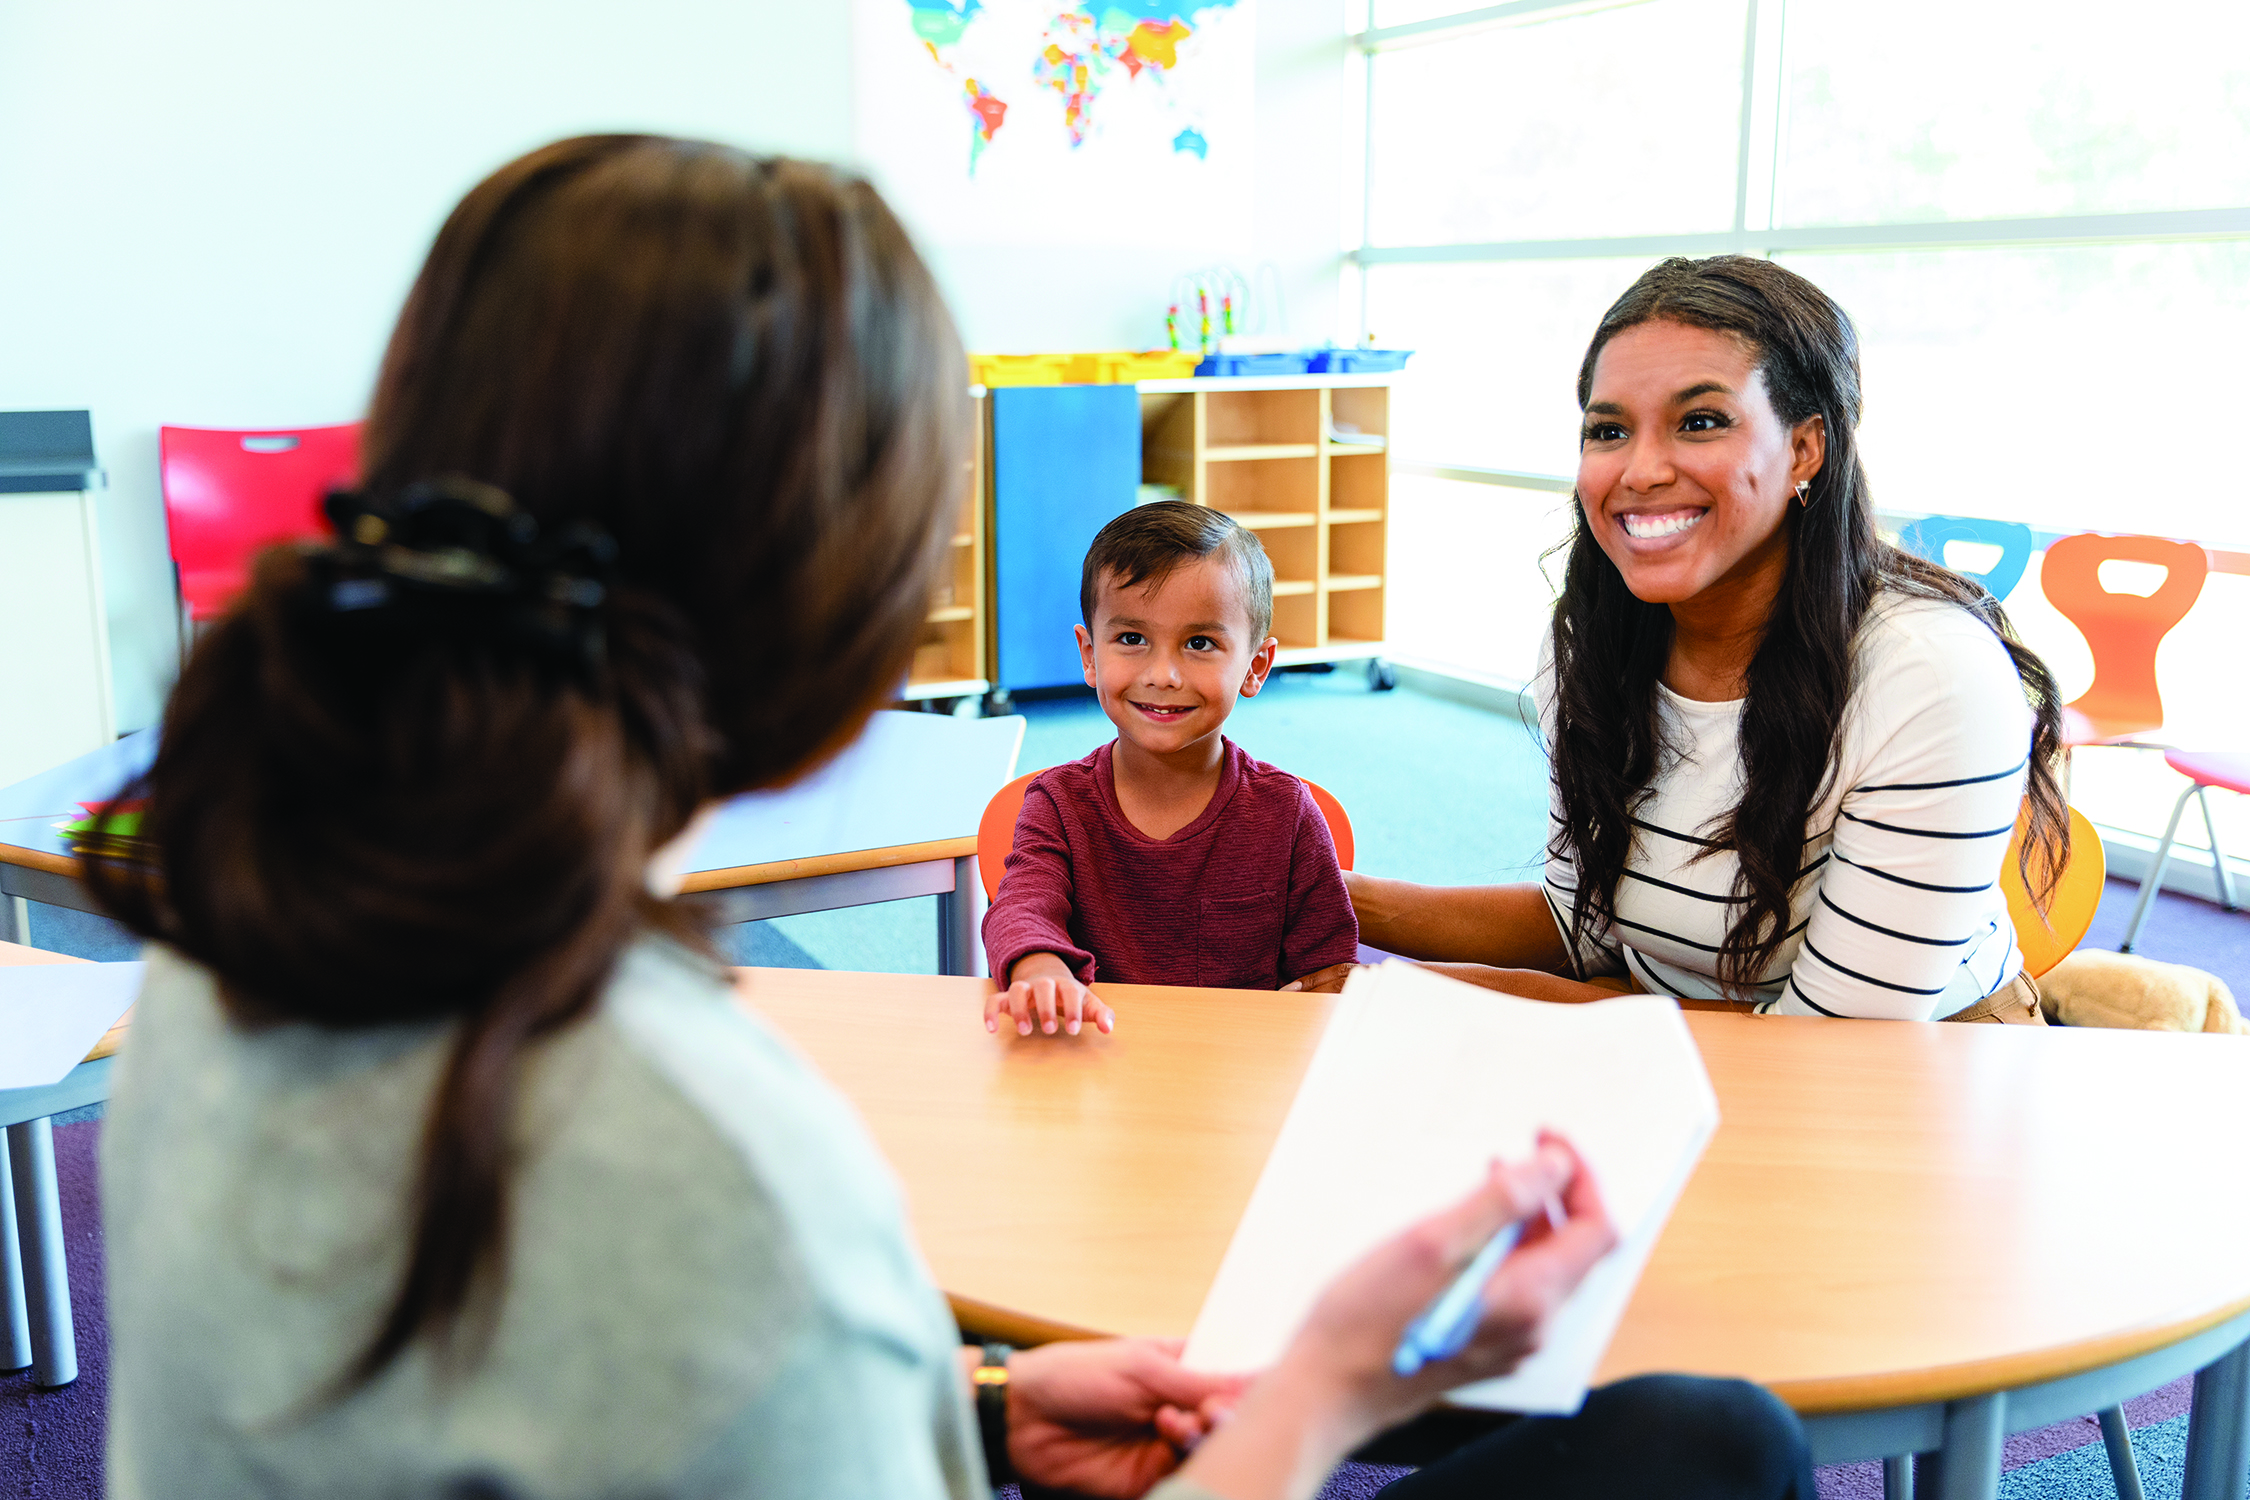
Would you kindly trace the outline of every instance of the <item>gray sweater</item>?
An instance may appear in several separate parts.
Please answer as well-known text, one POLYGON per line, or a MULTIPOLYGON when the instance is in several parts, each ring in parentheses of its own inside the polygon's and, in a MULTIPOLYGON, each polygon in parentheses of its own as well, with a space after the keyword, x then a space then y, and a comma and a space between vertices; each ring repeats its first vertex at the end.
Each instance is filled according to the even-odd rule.
POLYGON ((988 1493, 948 1311, 910 1240, 896 1184, 851 1109, 781 1038, 737 1005, 726 972, 654 938, 629 950, 591 1018, 537 1048, 526 1069, 504 1293, 485 1360, 454 1370, 419 1344, 368 1386, 327 1407, 306 1404, 356 1353, 397 1286, 412 1164, 449 1030, 441 1024, 334 1033, 299 1024, 249 1031, 228 1022, 205 970, 155 950, 111 1101, 102 1149, 113 1347, 109 1486, 120 1500, 160 1497, 745 1496, 967 1500, 988 1493))

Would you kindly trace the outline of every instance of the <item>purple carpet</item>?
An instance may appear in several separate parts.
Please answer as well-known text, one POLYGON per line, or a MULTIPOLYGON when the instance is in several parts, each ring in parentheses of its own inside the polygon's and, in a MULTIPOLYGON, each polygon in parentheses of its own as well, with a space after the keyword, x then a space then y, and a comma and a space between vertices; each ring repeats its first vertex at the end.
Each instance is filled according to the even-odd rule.
MULTIPOLYGON (((58 1127, 55 1144, 76 1321, 80 1376, 74 1385, 54 1391, 34 1391, 22 1375, 0 1376, 0 1500, 97 1500, 102 1495, 108 1342, 103 1296, 96 1151, 98 1120, 58 1127)), ((2159 897, 2137 950, 2150 958, 2190 963, 2220 975, 2240 1000, 2250 1001, 2250 914, 2228 914, 2210 903, 2168 893, 2159 897)), ((2014 1470, 2100 1441, 2098 1429, 2089 1417, 2014 1436, 2007 1441, 2004 1469, 2014 1470)), ((1874 1500, 1882 1494, 1880 1465, 1872 1463, 1828 1468, 1820 1473, 1821 1500, 1874 1500)), ((2086 946, 2115 948, 2136 892, 2128 883, 2110 881, 2086 946)), ((2185 1379, 2126 1404, 2129 1423, 2136 1429, 2171 1418, 2188 1409, 2189 1383, 2185 1379)), ((1329 1481, 1321 1500, 1366 1500, 1401 1470, 1347 1464, 1329 1481)), ((2108 1500, 2113 1494, 2105 1471, 2082 1488, 2084 1500, 2108 1500)), ((2178 1493, 2175 1481, 2150 1491, 2178 1493)))

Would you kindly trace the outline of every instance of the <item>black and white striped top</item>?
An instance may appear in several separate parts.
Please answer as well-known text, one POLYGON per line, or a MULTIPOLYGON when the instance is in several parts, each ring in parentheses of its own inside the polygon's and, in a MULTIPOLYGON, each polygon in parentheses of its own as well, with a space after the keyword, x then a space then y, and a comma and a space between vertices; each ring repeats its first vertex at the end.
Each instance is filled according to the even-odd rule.
MULTIPOLYGON (((2023 966, 1997 877, 2023 797, 2032 717, 2012 663, 1992 631, 1964 610, 1941 602, 1890 596, 1871 609, 1858 643, 1858 681, 1844 717, 1839 771, 1810 817, 1790 932, 1756 991, 1761 1010, 1782 1014, 1930 1020, 1959 1011, 2012 979, 2023 966)), ((1695 998, 1724 998, 1716 976, 1738 865, 1732 853, 1711 850, 1708 834, 1740 798, 1741 772, 1736 739, 1743 702, 1707 703, 1682 698, 1659 685, 1665 735, 1676 746, 1636 818, 1636 837, 1610 929, 1574 954, 1582 976, 1629 974, 1649 992, 1695 998)), ((1565 940, 1576 878, 1575 862, 1550 858, 1544 890, 1565 940)), ((1543 726, 1552 731, 1552 665, 1545 662, 1535 687, 1543 726)))

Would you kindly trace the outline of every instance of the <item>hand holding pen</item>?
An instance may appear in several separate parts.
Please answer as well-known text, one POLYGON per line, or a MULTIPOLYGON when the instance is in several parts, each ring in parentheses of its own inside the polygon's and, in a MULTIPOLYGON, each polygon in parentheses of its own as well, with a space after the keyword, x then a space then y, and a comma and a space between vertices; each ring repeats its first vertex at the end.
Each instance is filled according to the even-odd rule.
MULTIPOLYGON (((1342 1453, 1427 1406, 1456 1386, 1508 1373, 1539 1347, 1549 1322, 1587 1273, 1617 1242, 1593 1178, 1567 1140, 1543 1131, 1533 1154, 1521 1163, 1494 1162, 1485 1182, 1468 1197, 1378 1246, 1330 1284, 1283 1356, 1245 1395, 1242 1408, 1271 1407, 1254 1430, 1281 1432, 1311 1454, 1342 1453), (1400 1345, 1511 1225, 1516 1233, 1478 1284, 1470 1335, 1451 1357, 1423 1357, 1412 1376, 1396 1373, 1400 1345)), ((1274 1458, 1223 1429, 1199 1450, 1188 1472, 1221 1494, 1262 1494, 1249 1477, 1259 1462, 1274 1458)))

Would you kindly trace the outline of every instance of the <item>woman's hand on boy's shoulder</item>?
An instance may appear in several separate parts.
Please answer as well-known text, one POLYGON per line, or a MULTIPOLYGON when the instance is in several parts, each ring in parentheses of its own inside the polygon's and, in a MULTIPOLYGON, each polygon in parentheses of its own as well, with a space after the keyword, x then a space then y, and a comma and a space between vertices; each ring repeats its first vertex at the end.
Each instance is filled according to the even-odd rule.
POLYGON ((1282 992, 1339 993, 1352 972, 1362 966, 1356 962, 1345 962, 1326 967, 1281 986, 1282 992))
POLYGON ((1035 1028, 1052 1035, 1060 1029, 1075 1036, 1088 1021, 1104 1034, 1114 1030, 1114 1014, 1057 954, 1039 953, 1026 956, 1014 965, 1005 988, 995 990, 986 999, 984 1017, 987 1032, 996 1032, 1002 1016, 1013 1019, 1018 1035, 1030 1035, 1035 1028))

